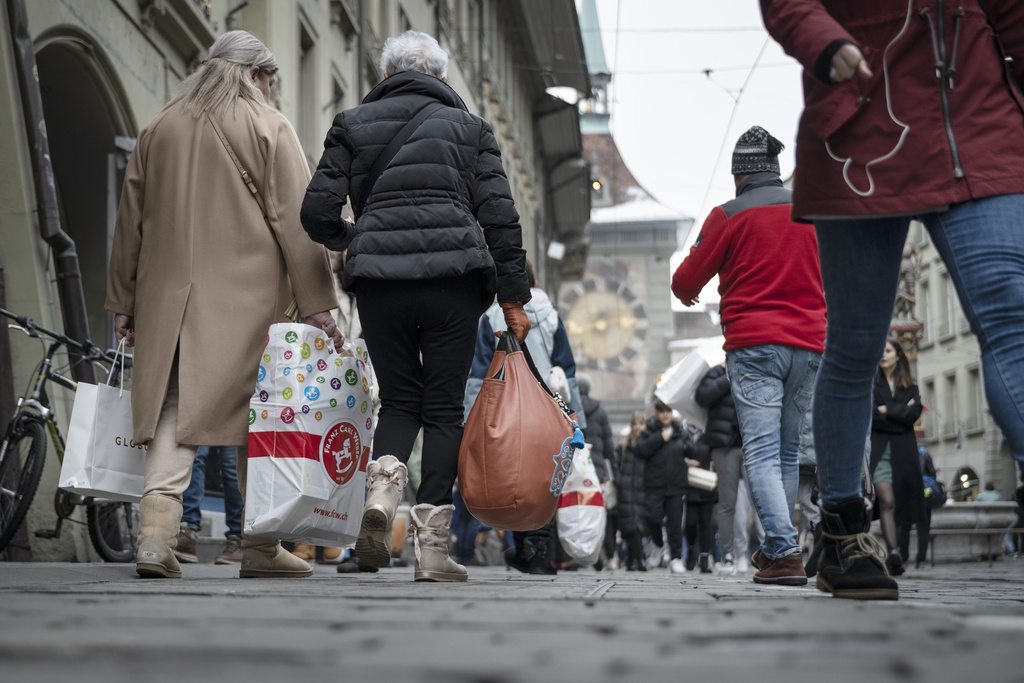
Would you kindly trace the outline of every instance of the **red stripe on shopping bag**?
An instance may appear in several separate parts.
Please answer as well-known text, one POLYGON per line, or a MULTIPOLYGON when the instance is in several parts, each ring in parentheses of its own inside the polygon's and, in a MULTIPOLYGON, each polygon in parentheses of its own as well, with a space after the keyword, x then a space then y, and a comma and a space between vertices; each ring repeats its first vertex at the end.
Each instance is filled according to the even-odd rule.
POLYGON ((560 497, 558 507, 561 508, 579 505, 587 505, 604 507, 603 497, 601 491, 574 491, 570 492, 563 492, 560 497))
POLYGON ((303 432, 250 432, 248 446, 248 458, 264 457, 285 458, 304 458, 316 461, 320 461, 320 451, 321 437, 303 432))

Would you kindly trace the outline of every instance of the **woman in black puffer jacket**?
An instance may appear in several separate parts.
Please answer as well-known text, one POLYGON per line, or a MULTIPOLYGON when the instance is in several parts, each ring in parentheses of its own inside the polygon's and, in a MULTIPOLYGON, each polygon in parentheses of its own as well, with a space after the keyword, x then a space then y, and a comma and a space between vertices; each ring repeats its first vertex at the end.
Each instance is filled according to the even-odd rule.
POLYGON ((646 531, 644 474, 645 462, 635 455, 636 440, 646 427, 646 421, 642 411, 634 411, 631 417, 629 434, 624 442, 617 449, 618 453, 615 483, 617 490, 617 505, 615 512, 618 518, 619 530, 627 547, 627 558, 626 567, 628 571, 647 571, 646 560, 643 552, 642 539, 646 531))
POLYGON ((307 189, 300 216, 309 237, 337 251, 347 250, 342 287, 357 294, 357 307, 378 383, 381 403, 369 471, 369 488, 357 549, 360 559, 380 567, 389 565, 390 528, 406 477, 406 466, 419 430, 423 428, 422 477, 412 515, 412 530, 417 541, 416 580, 466 581, 466 570, 449 558, 445 546, 435 541, 448 533, 463 424, 463 398, 474 350, 479 316, 497 297, 507 325, 522 343, 530 326, 522 305, 531 299, 519 219, 492 131, 483 119, 470 113, 446 80, 448 55, 430 35, 409 31, 386 41, 380 63, 387 78, 368 94, 361 105, 337 115, 327 137, 321 161, 307 189), (421 111, 425 115, 376 178, 370 173, 387 147, 421 111), (354 225, 342 219, 342 209, 350 199, 356 215, 354 225))

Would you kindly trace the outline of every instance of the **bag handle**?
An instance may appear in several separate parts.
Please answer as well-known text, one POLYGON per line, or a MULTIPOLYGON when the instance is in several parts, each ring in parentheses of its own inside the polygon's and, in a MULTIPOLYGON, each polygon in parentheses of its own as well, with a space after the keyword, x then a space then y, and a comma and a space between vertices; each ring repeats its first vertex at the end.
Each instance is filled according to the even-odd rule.
POLYGON ((119 378, 120 382, 119 395, 119 399, 123 394, 123 384, 124 372, 125 356, 126 336, 121 339, 115 352, 115 355, 111 370, 107 378, 106 385, 111 387, 111 380, 113 376, 113 371, 117 364, 119 356, 120 358, 120 367, 119 378))
POLYGON ((399 132, 390 142, 376 159, 363 184, 358 198, 353 206, 354 213, 357 218, 362 215, 363 210, 373 188, 379 177, 391 162, 399 150, 423 121, 436 111, 446 106, 439 102, 431 102, 420 108, 415 115, 399 132))
POLYGON ((585 443, 583 434, 576 421, 571 418, 571 412, 560 395, 553 392, 546 384, 535 364, 526 345, 519 343, 510 327, 501 335, 496 350, 506 351, 506 354, 522 351, 532 375, 548 395, 555 400, 564 416, 570 423, 574 431, 571 443, 573 448, 580 449, 584 447, 585 443))

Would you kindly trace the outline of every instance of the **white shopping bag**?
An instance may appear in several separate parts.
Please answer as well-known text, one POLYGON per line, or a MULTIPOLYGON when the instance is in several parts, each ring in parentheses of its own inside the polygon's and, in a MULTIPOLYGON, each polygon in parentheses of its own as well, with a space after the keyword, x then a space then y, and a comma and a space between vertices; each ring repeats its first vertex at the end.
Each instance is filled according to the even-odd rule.
POLYGON ((250 422, 244 530, 247 534, 335 547, 351 547, 358 536, 373 427, 369 356, 361 339, 347 345, 353 355, 335 354, 332 342, 321 330, 305 324, 282 323, 272 325, 267 336, 267 344, 257 375, 256 389, 250 403, 250 422))
POLYGON ((604 541, 606 524, 606 513, 601 488, 591 456, 591 444, 585 444, 584 448, 575 451, 571 470, 560 495, 556 518, 558 537, 563 549, 581 565, 588 566, 597 561, 604 541))
POLYGON ((146 445, 134 443, 131 401, 131 392, 119 387, 89 384, 80 382, 77 387, 68 433, 67 443, 59 479, 59 487, 70 492, 124 502, 140 502, 143 492, 145 476, 146 445))
POLYGON ((695 392, 700 382, 710 369, 724 361, 724 354, 717 340, 715 342, 704 344, 693 349, 689 354, 666 370, 655 390, 656 397, 679 412, 688 423, 700 430, 704 430, 708 418, 707 409, 697 404, 695 398, 695 392))

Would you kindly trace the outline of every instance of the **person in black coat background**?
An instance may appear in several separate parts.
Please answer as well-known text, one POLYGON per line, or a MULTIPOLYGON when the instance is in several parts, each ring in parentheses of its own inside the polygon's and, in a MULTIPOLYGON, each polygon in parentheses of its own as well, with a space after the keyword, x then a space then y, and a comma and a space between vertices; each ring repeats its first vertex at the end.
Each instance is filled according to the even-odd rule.
POLYGON ((688 486, 686 458, 692 457, 695 445, 681 421, 674 420, 671 407, 658 399, 654 406, 656 416, 648 420, 646 429, 638 439, 635 448, 635 455, 646 462, 644 478, 648 530, 655 546, 663 548, 662 525, 664 524, 670 551, 669 569, 674 573, 681 573, 685 571, 682 559, 682 521, 688 486))
MULTIPOLYGON (((643 552, 642 539, 647 531, 646 512, 646 494, 644 478, 645 470, 645 461, 636 455, 636 443, 648 425, 642 411, 634 411, 631 416, 630 433, 616 451, 617 457, 614 466, 618 504, 613 514, 609 514, 609 519, 614 516, 626 547, 627 557, 626 567, 628 571, 647 571, 646 560, 643 552)), ((658 535, 662 532, 659 526, 658 535)))
POLYGON ((718 530, 722 553, 722 562, 719 566, 719 573, 732 575, 737 573, 736 559, 748 549, 735 547, 735 511, 739 487, 747 485, 743 480, 743 463, 742 442, 735 405, 731 390, 731 382, 722 363, 711 368, 702 379, 695 392, 695 399, 698 404, 708 409, 708 419, 701 441, 709 447, 712 461, 718 477, 718 530))
MULTIPOLYGON (((718 497, 717 490, 708 491, 688 485, 686 500, 685 530, 687 542, 687 555, 685 563, 686 570, 693 570, 697 564, 702 574, 712 572, 714 535, 713 509, 718 497)), ((712 462, 711 451, 700 437, 685 459, 687 466, 710 470, 712 462)))
MULTIPOLYGON (((602 489, 606 483, 615 478, 614 444, 612 431, 607 413, 599 401, 590 396, 592 380, 586 373, 580 372, 576 374, 586 426, 581 427, 587 444, 591 444, 591 455, 602 489)), ((618 532, 617 517, 608 511, 604 547, 604 557, 610 562, 615 556, 616 537, 618 532)))
POLYGON ((886 344, 874 385, 874 409, 872 419, 870 470, 876 494, 880 523, 890 553, 886 562, 890 575, 900 575, 909 556, 909 537, 911 525, 922 521, 925 502, 921 466, 914 426, 923 409, 918 388, 911 374, 909 362, 900 341, 889 339, 886 344))

